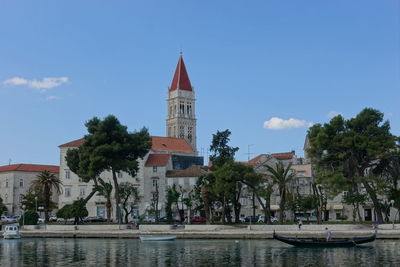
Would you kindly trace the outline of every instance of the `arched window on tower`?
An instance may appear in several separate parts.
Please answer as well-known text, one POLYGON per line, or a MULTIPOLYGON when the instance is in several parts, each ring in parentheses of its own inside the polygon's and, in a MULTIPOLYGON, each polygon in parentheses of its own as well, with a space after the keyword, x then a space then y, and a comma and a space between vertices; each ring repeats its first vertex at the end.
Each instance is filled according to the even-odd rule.
POLYGON ((183 140, 184 136, 184 126, 180 126, 179 132, 180 130, 179 134, 179 138, 182 138, 183 140))
POLYGON ((185 113, 185 109, 184 102, 182 101, 180 101, 180 108, 179 112, 180 114, 184 114, 185 113))
POLYGON ((188 115, 192 115, 192 104, 189 102, 187 102, 187 113, 188 115))
POLYGON ((193 136, 192 133, 192 127, 188 127, 188 139, 191 143, 192 141, 193 136))

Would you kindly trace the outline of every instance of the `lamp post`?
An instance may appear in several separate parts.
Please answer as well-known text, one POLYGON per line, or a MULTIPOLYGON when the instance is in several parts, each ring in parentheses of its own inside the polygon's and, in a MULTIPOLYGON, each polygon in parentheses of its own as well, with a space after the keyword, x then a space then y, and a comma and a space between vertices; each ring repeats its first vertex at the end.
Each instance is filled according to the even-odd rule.
POLYGON ((23 213, 23 223, 22 227, 24 230, 25 220, 25 210, 26 206, 24 205, 22 205, 23 213))
POLYGON ((35 196, 35 210, 37 213, 38 209, 38 204, 37 206, 38 201, 37 203, 38 198, 39 197, 35 196))

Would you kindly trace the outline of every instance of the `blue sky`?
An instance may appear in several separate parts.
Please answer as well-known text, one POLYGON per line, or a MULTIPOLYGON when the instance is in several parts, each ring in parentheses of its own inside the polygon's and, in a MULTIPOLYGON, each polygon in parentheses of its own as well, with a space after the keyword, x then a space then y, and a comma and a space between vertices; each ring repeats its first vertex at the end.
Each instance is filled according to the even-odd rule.
POLYGON ((240 148, 237 154, 237 160, 246 160, 249 144, 252 155, 295 150, 300 156, 309 123, 323 123, 329 120, 328 114, 342 113, 346 118, 354 116, 365 107, 373 107, 385 113, 385 118, 390 120, 393 134, 400 135, 400 5, 398 0, 371 1, 367 0, 247 1, 88 1, 2 0, 0 10, 0 110, 2 125, 0 132, 0 165, 19 163, 59 164, 58 145, 81 137, 87 132, 83 123, 94 116, 103 117, 113 113, 132 131, 146 125, 152 135, 165 136, 165 129, 167 88, 171 82, 180 51, 182 50, 191 82, 196 91, 198 149, 206 151, 210 144, 212 134, 219 130, 231 129, 231 144, 240 148))

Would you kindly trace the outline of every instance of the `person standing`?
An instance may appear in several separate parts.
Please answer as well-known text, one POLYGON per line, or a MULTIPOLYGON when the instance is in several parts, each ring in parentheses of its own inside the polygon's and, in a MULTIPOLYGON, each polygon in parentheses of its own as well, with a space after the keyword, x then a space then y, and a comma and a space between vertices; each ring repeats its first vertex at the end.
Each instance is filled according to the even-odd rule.
POLYGON ((302 221, 303 220, 299 219, 298 224, 298 229, 301 230, 302 225, 302 221))
POLYGON ((332 234, 331 230, 329 230, 326 226, 325 230, 326 236, 326 240, 327 242, 331 240, 332 240, 332 234))

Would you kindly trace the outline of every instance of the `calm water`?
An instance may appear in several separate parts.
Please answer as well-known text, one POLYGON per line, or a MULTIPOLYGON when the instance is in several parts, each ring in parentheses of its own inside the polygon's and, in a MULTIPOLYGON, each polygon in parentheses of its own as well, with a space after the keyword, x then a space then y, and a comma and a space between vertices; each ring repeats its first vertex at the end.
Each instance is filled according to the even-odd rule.
POLYGON ((18 240, 0 240, 0 266, 96 266, 100 267, 107 266, 358 266, 400 266, 400 240, 378 240, 368 246, 349 248, 318 248, 312 249, 292 247, 274 240, 239 240, 237 244, 234 240, 181 240, 162 242, 141 242, 137 240, 123 239, 47 239, 30 238, 18 240))

